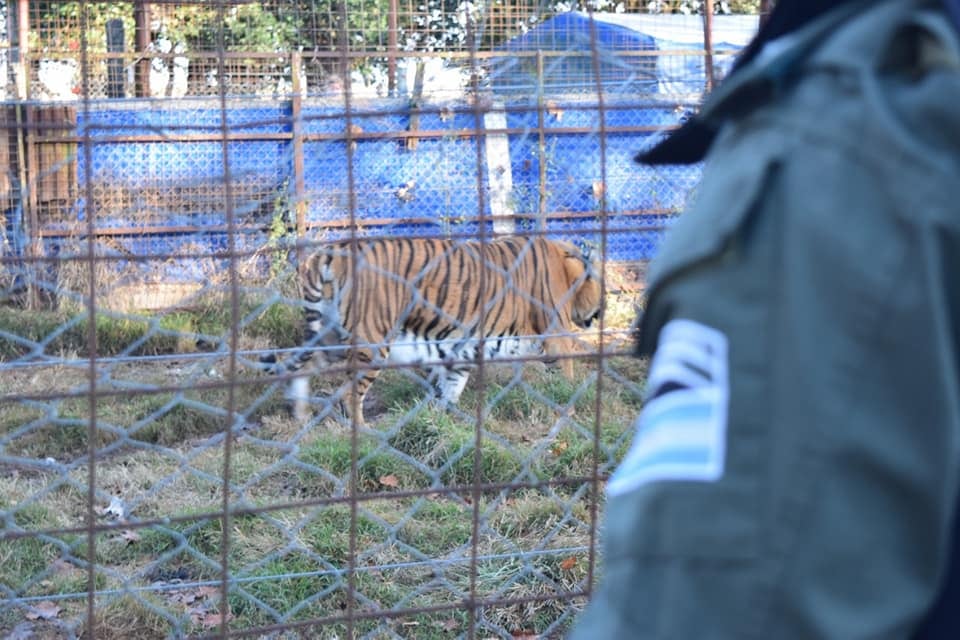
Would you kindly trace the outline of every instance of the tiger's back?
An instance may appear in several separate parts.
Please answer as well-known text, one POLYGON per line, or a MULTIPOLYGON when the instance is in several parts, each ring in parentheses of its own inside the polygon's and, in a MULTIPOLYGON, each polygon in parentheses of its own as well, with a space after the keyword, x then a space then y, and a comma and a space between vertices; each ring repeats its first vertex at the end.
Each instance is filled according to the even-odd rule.
MULTIPOLYGON (((482 347, 485 359, 543 352, 560 355, 574 349, 569 332, 574 325, 587 326, 600 310, 600 284, 593 264, 572 244, 542 239, 508 238, 485 243, 442 239, 376 239, 332 244, 311 255, 301 270, 306 311, 305 348, 294 361, 294 365, 306 364, 316 346, 327 364, 348 358, 359 371, 355 394, 348 393, 347 411, 362 422, 362 398, 379 373, 376 363, 385 361, 428 366, 441 402, 456 403, 482 347)), ((307 390, 306 378, 299 378, 292 385, 295 412, 304 416, 307 390)))

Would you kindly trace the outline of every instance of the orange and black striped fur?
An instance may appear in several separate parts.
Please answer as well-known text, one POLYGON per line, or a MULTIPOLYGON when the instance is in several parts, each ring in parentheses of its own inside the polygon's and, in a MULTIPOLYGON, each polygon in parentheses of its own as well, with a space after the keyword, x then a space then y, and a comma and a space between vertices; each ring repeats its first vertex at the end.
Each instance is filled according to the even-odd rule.
MULTIPOLYGON (((358 371, 355 388, 348 382, 343 388, 347 413, 362 424, 362 400, 379 373, 378 362, 416 364, 428 369, 440 402, 456 404, 478 356, 482 336, 485 359, 543 353, 555 356, 576 352, 571 330, 574 326, 587 327, 601 312, 601 287, 598 271, 590 258, 569 242, 511 237, 486 242, 439 239, 372 239, 328 245, 308 258, 300 269, 306 309, 305 339, 299 351, 282 362, 267 360, 273 373, 297 372, 316 355, 327 365, 346 360, 350 371, 358 371)), ((296 417, 305 420, 309 387, 308 376, 294 377, 290 391, 296 417)), ((572 360, 562 360, 565 375, 573 377, 572 360)))

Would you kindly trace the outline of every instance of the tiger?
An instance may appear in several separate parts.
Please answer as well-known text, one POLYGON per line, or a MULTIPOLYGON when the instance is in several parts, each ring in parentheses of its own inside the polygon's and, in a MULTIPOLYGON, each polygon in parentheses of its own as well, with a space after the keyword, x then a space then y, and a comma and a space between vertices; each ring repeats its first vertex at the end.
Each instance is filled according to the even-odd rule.
MULTIPOLYGON (((297 374, 316 356, 327 366, 345 361, 355 378, 341 387, 343 412, 358 425, 364 425, 363 399, 380 372, 378 362, 415 365, 428 370, 434 398, 441 406, 456 405, 479 358, 492 359, 542 353, 553 359, 576 352, 576 341, 570 332, 574 326, 587 328, 599 317, 603 303, 599 265, 589 254, 568 241, 508 236, 488 241, 435 238, 375 238, 339 241, 323 246, 300 264, 298 277, 302 286, 305 326, 301 345, 283 361, 266 355, 260 365, 275 376, 297 374)), ((302 422, 308 418, 309 376, 293 375, 287 393, 294 417, 302 422)), ((560 365, 566 377, 573 379, 573 361, 564 357, 560 365)))

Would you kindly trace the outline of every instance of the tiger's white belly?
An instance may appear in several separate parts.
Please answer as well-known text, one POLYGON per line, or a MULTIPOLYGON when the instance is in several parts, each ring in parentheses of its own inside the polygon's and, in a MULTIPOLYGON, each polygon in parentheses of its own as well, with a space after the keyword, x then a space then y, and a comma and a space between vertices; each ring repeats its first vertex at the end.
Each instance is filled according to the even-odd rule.
MULTIPOLYGON (((469 364, 477 359, 481 340, 476 338, 466 339, 452 339, 440 342, 426 340, 410 332, 403 332, 389 345, 389 360, 396 364, 405 364, 418 365, 426 362, 437 363, 441 361, 452 361, 458 364, 469 364)), ((542 353, 542 347, 535 338, 508 336, 507 337, 487 338, 484 342, 484 358, 491 360, 518 357, 542 353)))

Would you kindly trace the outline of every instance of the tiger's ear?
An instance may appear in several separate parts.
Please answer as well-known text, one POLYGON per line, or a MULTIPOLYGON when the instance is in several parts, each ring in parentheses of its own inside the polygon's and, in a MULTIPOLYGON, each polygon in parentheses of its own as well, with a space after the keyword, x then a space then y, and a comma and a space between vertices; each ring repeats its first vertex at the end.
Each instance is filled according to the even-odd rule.
POLYGON ((592 262, 585 257, 582 253, 575 249, 565 253, 563 261, 563 266, 566 284, 569 289, 574 289, 573 294, 575 302, 584 294, 585 289, 590 282, 595 280, 595 276, 592 262))
POLYGON ((595 247, 592 243, 582 240, 578 245, 581 252, 581 259, 588 265, 590 265, 594 259, 595 247))

